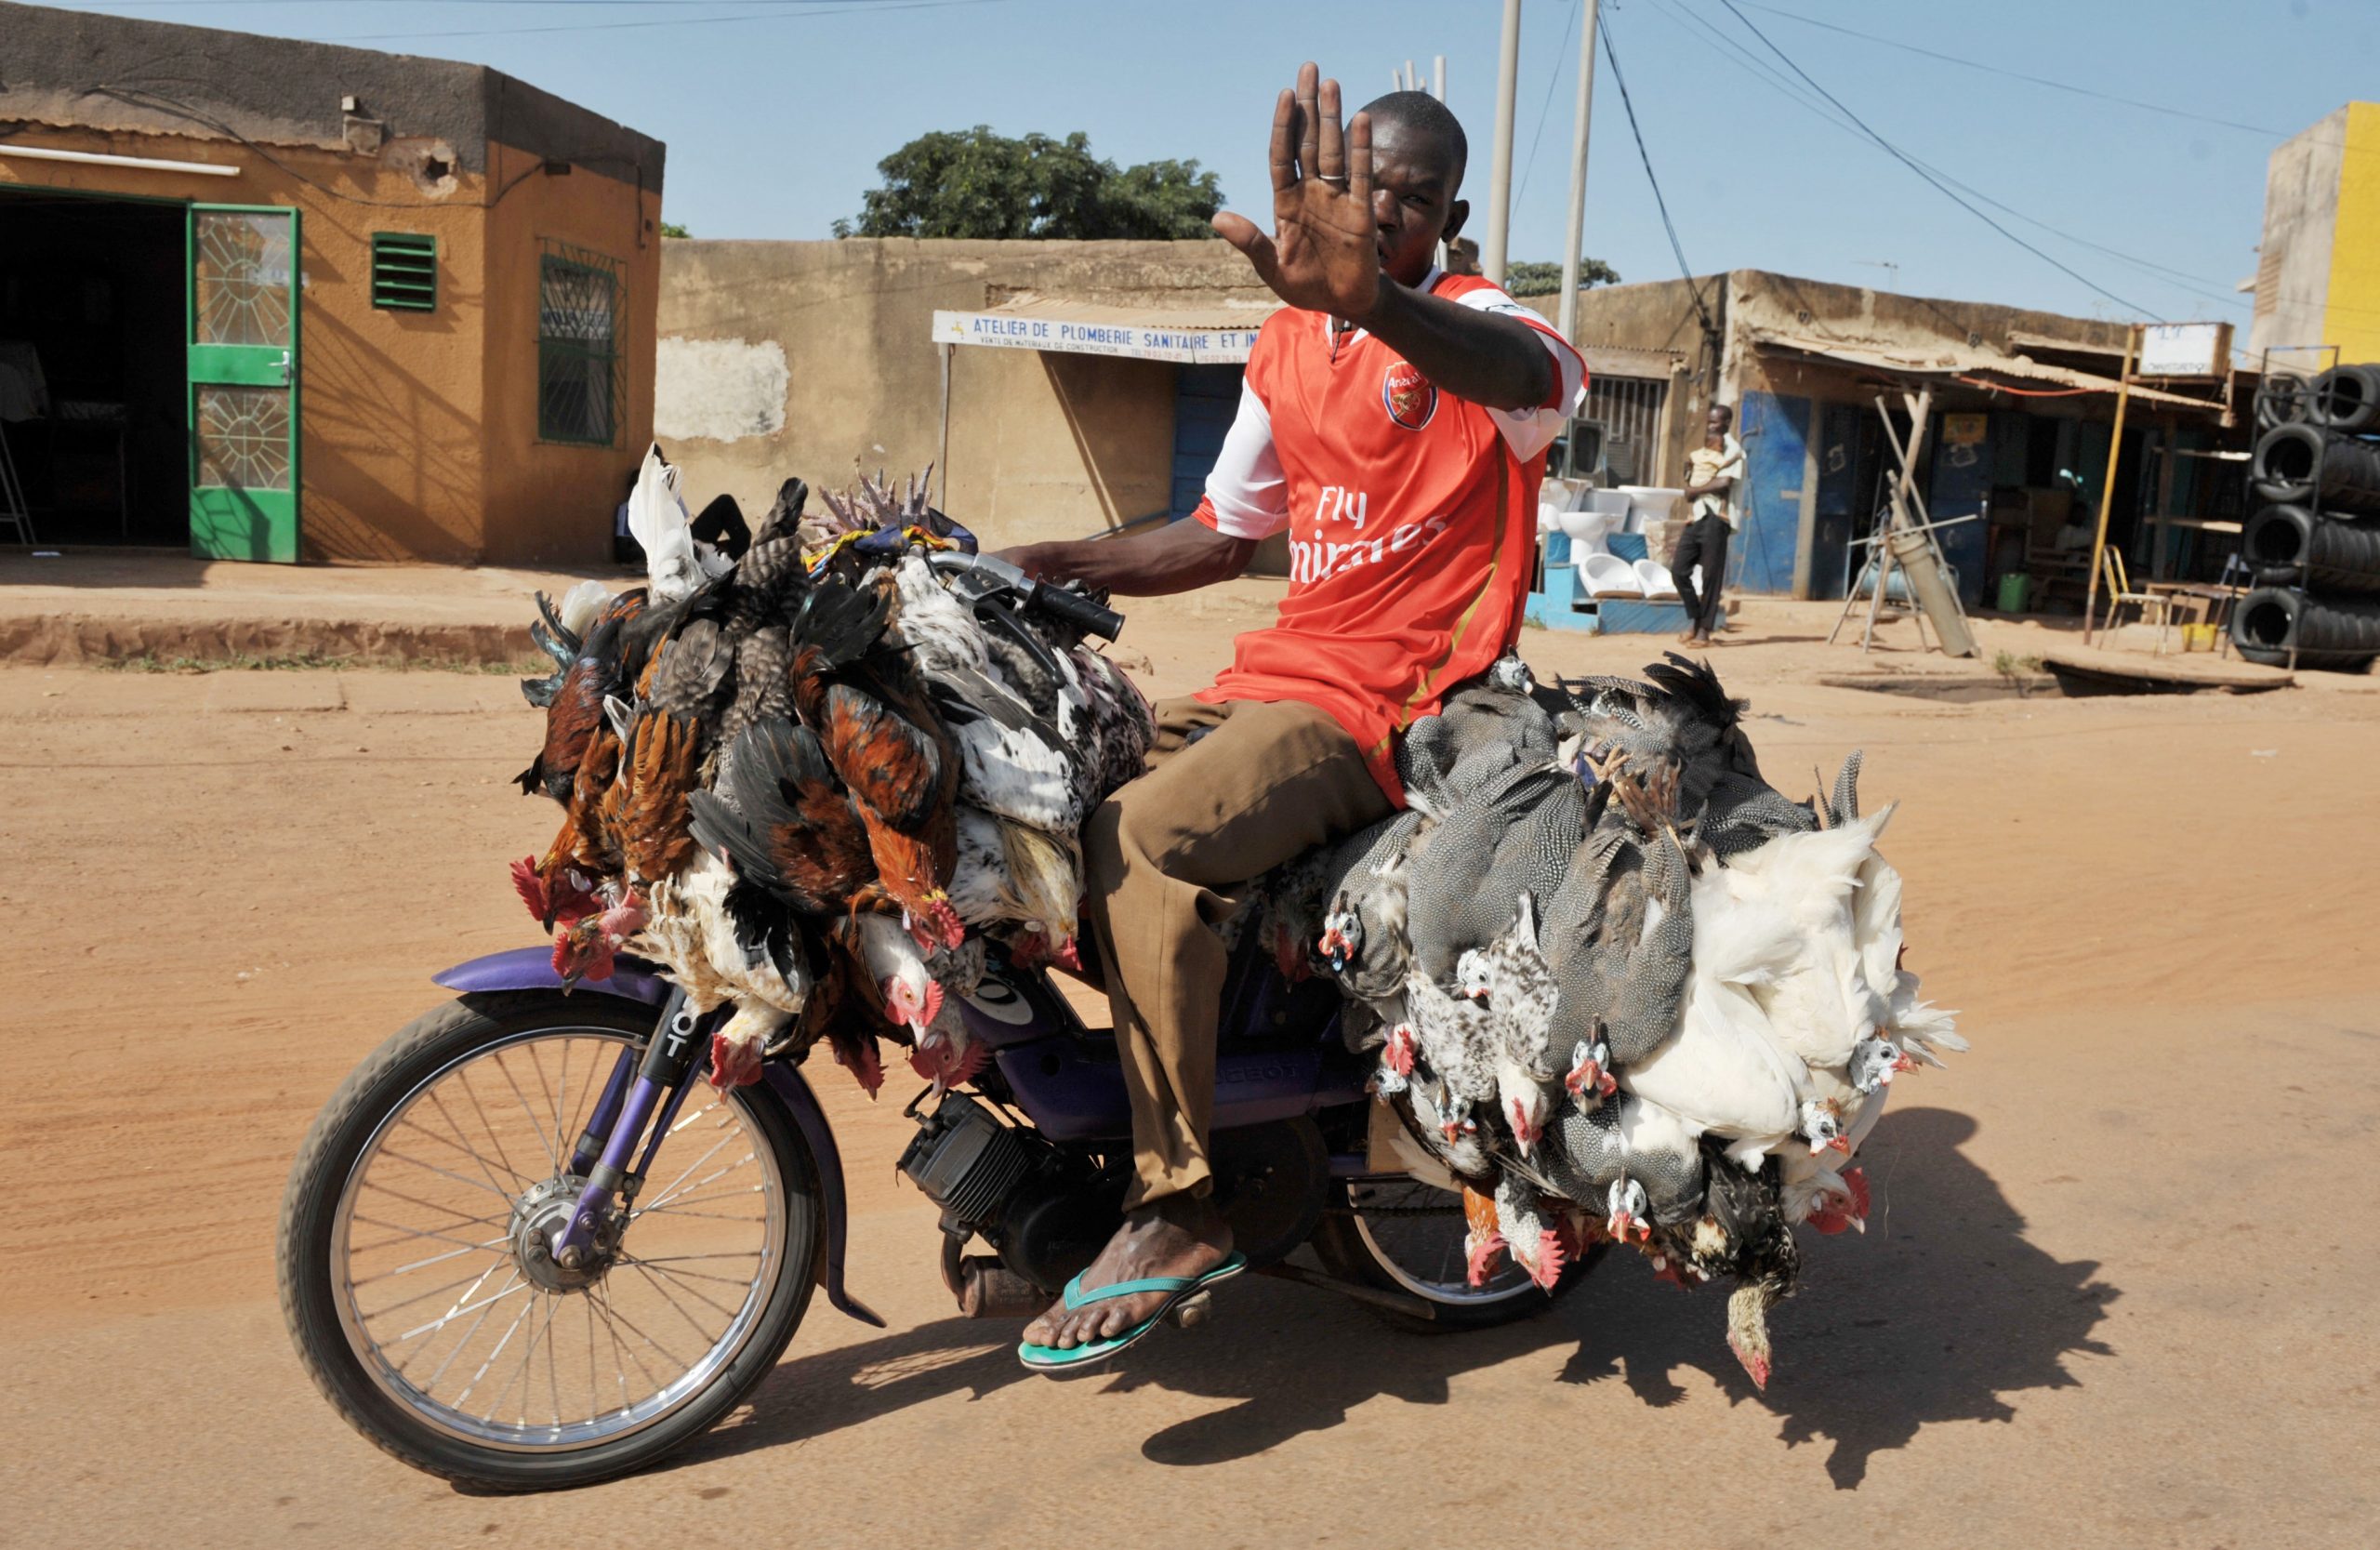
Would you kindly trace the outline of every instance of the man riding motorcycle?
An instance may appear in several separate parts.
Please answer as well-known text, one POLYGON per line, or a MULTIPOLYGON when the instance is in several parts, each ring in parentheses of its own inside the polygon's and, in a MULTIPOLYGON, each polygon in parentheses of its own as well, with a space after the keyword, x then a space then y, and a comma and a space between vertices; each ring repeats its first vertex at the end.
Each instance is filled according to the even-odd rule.
POLYGON ((1020 1356, 1034 1368, 1071 1368, 1109 1358, 1144 1335, 1172 1305, 1239 1269, 1228 1227, 1211 1203, 1207 1145, 1225 950, 1216 929, 1236 906, 1223 890, 1401 807, 1394 739, 1454 685, 1484 670, 1516 641, 1531 576, 1542 453, 1585 396, 1584 363, 1550 325, 1484 278, 1444 273, 1434 257, 1463 226, 1464 134, 1444 105, 1418 91, 1378 98, 1342 128, 1340 90, 1309 62, 1278 99, 1271 138, 1275 233, 1226 211, 1213 222, 1288 306, 1266 322, 1250 354, 1238 412, 1193 520, 1131 540, 1025 545, 1005 556, 1030 573, 1138 596, 1184 591, 1242 574, 1260 539, 1288 531, 1291 577, 1275 626, 1239 637, 1234 663, 1206 691, 1161 705, 1146 773, 1103 803, 1083 833, 1091 915, 1131 1107, 1136 1161, 1125 1223, 1060 1302, 1028 1326, 1020 1356))

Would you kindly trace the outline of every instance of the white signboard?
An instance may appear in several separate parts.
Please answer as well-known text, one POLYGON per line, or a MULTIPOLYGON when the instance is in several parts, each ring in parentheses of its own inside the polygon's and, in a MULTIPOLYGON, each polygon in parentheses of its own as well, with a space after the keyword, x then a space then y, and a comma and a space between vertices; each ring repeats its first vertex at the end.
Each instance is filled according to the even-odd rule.
POLYGON ((2146 324, 2135 374, 2143 377, 2196 377, 2219 376, 2226 370, 2232 327, 2225 323, 2146 324))
POLYGON ((1257 329, 1182 329, 1002 314, 938 311, 933 314, 932 338, 938 343, 1096 354, 1185 364, 1245 364, 1257 337, 1257 329))

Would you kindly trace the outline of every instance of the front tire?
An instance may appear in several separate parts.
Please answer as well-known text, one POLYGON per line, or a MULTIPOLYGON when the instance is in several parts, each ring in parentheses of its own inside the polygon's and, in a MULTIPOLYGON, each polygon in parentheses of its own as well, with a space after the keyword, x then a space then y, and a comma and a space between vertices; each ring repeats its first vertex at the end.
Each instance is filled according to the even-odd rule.
POLYGON ((691 1093, 610 1260, 586 1285, 560 1285, 518 1252, 535 1213, 571 1190, 568 1158, 605 1071, 649 1033, 655 1014, 642 1005, 596 994, 515 993, 466 996, 400 1030, 350 1076, 319 1116, 294 1164, 282 1212, 278 1259, 282 1307, 300 1359, 326 1398, 366 1438, 410 1465, 479 1490, 517 1490, 575 1487, 636 1469, 667 1454, 721 1420, 774 1367, 805 1313, 825 1252, 815 1162, 781 1106, 750 1090, 691 1093))

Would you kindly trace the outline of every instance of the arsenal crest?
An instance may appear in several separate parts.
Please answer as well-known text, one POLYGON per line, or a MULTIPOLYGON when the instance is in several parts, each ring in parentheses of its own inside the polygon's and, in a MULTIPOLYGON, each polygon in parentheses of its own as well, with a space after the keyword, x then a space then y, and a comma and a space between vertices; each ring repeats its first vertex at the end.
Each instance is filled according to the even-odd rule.
POLYGON ((1425 427, 1434 416, 1438 395, 1437 391, 1419 370, 1408 363, 1399 360, 1389 367, 1383 378, 1382 402, 1389 418, 1397 425, 1409 431, 1418 431, 1425 427))

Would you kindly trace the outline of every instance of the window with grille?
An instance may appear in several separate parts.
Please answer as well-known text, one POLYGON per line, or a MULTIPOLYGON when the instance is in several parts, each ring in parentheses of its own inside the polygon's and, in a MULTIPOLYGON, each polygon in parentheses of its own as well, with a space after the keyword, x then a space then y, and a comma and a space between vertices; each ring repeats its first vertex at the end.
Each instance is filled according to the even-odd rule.
POLYGON ((435 235, 375 232, 371 239, 371 303, 376 309, 417 311, 434 311, 437 302, 437 245, 435 235))
POLYGON ((1668 384, 1664 379, 1627 378, 1597 373, 1590 377, 1587 401, 1578 417, 1603 428, 1603 457, 1617 483, 1656 484, 1660 472, 1660 434, 1668 384))
POLYGON ((624 378, 619 320, 625 288, 621 264, 602 255, 549 241, 541 254, 538 323, 539 369, 539 437, 543 441, 608 446, 617 444, 624 378))

